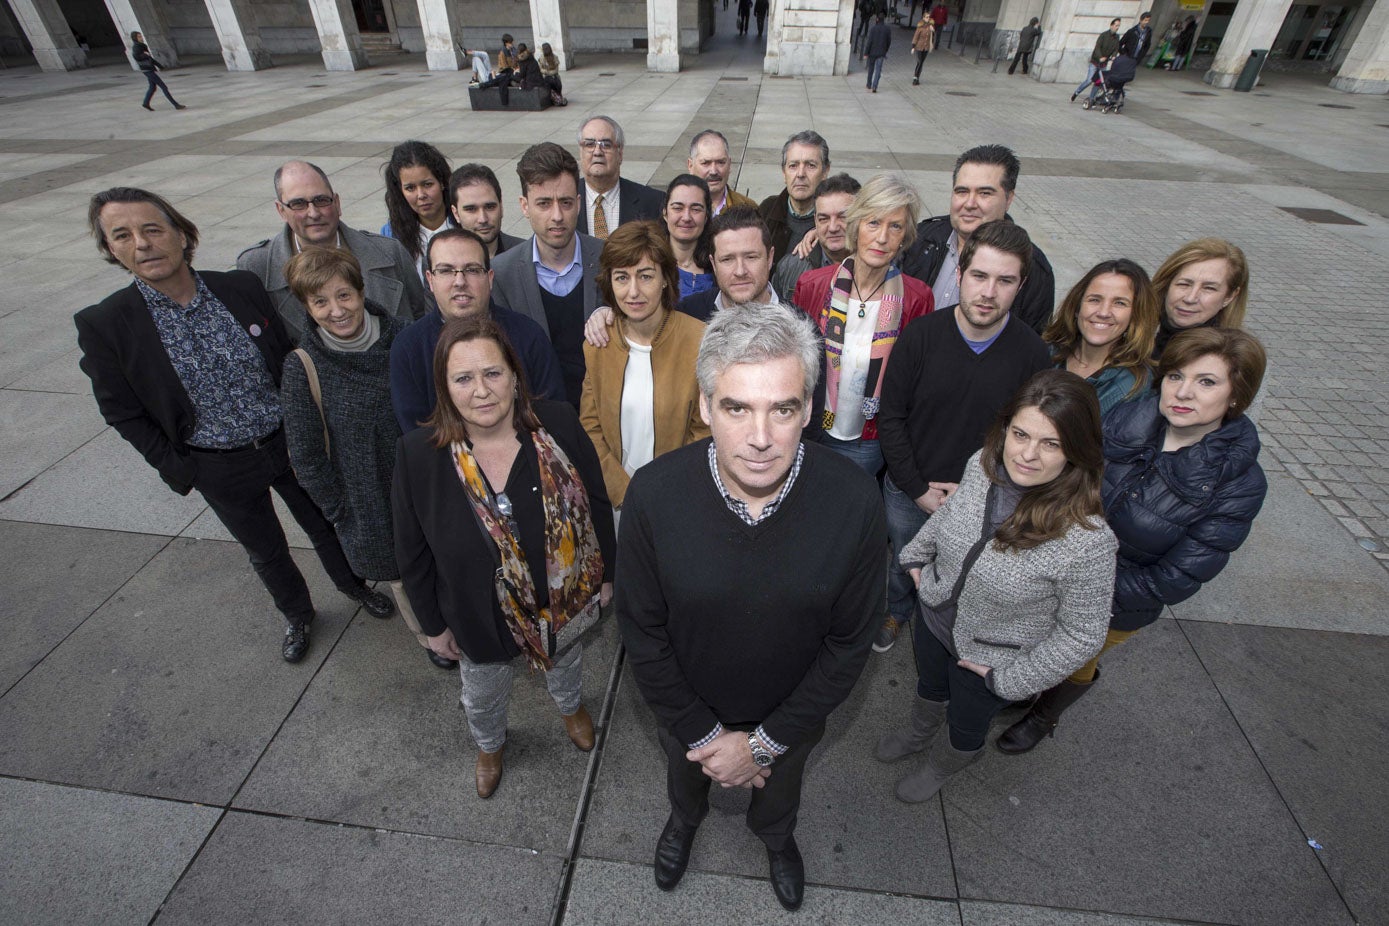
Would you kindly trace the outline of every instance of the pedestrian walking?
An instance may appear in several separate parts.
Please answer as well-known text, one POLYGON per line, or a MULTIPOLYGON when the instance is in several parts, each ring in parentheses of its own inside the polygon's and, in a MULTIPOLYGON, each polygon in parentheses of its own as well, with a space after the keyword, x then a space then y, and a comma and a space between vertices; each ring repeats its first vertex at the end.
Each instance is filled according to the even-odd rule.
POLYGON ((934 50, 936 38, 934 24, 927 14, 923 10, 923 15, 915 30, 912 43, 912 50, 917 58, 912 85, 919 85, 922 68, 925 60, 929 52, 934 50))
POLYGON ((884 13, 878 12, 874 18, 874 23, 869 31, 864 44, 863 60, 868 61, 867 80, 867 89, 873 93, 877 93, 883 65, 891 43, 891 32, 885 21, 884 13))
POLYGON ((132 31, 130 35, 132 42, 131 55, 140 71, 147 77, 148 87, 142 103, 143 108, 154 111, 150 104, 156 89, 160 89, 177 111, 188 108, 177 102, 157 72, 165 67, 154 58, 144 40, 142 33, 138 31, 132 31))
POLYGON ((1029 74, 1030 61, 1041 33, 1039 26, 1039 18, 1033 17, 1025 28, 1020 32, 1018 49, 1008 69, 1010 75, 1014 74, 1020 63, 1024 75, 1029 74))

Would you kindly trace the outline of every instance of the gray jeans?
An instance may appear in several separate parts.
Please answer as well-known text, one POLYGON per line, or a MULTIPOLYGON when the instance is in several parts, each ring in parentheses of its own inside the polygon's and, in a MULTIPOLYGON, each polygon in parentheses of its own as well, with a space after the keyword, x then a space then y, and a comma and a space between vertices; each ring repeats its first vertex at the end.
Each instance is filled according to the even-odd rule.
MULTIPOLYGON (((485 752, 497 752, 506 742, 507 714, 515 662, 478 664, 470 662, 465 655, 459 661, 462 690, 460 700, 465 710, 470 732, 479 749, 485 752)), ((564 717, 577 712, 581 706, 582 669, 582 643, 576 643, 545 675, 546 687, 564 717)))

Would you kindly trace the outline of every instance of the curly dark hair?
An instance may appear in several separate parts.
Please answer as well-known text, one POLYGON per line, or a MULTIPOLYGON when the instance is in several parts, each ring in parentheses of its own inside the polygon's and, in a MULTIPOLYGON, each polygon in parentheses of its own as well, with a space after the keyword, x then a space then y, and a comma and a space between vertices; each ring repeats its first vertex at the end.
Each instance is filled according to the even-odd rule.
POLYGON ((446 158, 436 147, 422 141, 410 140, 396 145, 389 160, 383 167, 385 182, 385 202, 392 236, 402 244, 415 260, 421 257, 419 238, 421 223, 418 216, 406 200, 400 184, 400 171, 410 167, 423 167, 429 170, 439 185, 438 197, 447 217, 450 168, 446 158))

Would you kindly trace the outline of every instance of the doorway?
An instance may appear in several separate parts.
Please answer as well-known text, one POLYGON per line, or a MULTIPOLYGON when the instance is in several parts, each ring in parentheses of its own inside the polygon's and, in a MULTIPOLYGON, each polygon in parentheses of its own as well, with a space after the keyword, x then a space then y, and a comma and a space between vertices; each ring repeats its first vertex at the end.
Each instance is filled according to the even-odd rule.
POLYGON ((359 33, 389 34, 393 31, 385 0, 353 0, 352 4, 355 14, 359 33))
POLYGON ((1292 61, 1329 61, 1338 48, 1356 7, 1336 4, 1294 4, 1289 11, 1271 49, 1271 57, 1292 61))

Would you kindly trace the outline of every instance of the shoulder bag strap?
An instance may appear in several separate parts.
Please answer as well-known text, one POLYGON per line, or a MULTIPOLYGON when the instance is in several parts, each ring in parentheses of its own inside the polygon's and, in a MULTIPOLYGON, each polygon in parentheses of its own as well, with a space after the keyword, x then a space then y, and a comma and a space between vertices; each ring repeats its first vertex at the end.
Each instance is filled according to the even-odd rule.
POLYGON ((302 348, 297 348, 292 352, 298 356, 305 370, 309 388, 314 403, 318 410, 323 428, 323 440, 325 451, 325 455, 329 455, 330 449, 329 433, 323 406, 320 383, 315 365, 307 351, 302 348))
POLYGON ((991 484, 987 492, 986 503, 980 538, 970 549, 965 557, 947 603, 953 606, 957 603, 969 572, 995 533, 992 523, 997 497, 997 486, 991 484))

